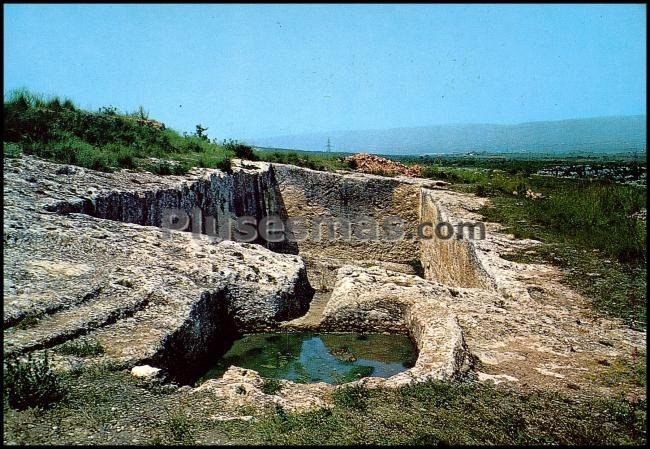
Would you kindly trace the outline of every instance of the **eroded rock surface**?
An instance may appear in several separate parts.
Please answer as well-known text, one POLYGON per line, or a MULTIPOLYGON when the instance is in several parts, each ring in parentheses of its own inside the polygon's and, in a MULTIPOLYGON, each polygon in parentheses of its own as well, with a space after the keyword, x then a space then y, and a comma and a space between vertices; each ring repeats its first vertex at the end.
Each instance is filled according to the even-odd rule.
POLYGON ((327 400, 334 387, 322 382, 314 384, 300 384, 285 380, 279 380, 279 387, 277 392, 270 394, 262 392, 264 380, 256 371, 231 366, 220 379, 210 379, 192 391, 193 394, 207 392, 214 394, 217 398, 224 399, 228 405, 234 408, 236 413, 236 407, 253 406, 264 408, 279 406, 288 411, 300 411, 331 406, 331 402, 327 400))
POLYGON ((415 367, 390 378, 388 383, 398 383, 434 379, 454 379, 466 374, 472 363, 458 320, 449 307, 454 298, 449 289, 443 285, 427 281, 417 276, 388 271, 377 267, 365 269, 352 266, 344 266, 339 270, 337 282, 320 324, 321 329, 329 331, 355 330, 363 332, 396 332, 409 333, 417 345, 419 354, 415 367))
MULTIPOLYGON (((262 246, 228 241, 217 243, 206 236, 96 218, 85 214, 52 212, 51 204, 73 204, 76 197, 71 194, 82 186, 96 185, 98 189, 128 189, 135 178, 141 188, 151 188, 157 177, 145 174, 119 173, 115 174, 75 173, 80 179, 71 183, 68 174, 60 174, 60 166, 28 158, 5 161, 4 280, 4 355, 49 348, 85 334, 98 341, 105 350, 103 357, 131 366, 146 361, 186 380, 209 353, 211 357, 226 349, 239 331, 258 331, 276 328, 279 322, 305 314, 313 291, 307 281, 304 263, 298 256, 272 252, 262 246)), ((188 187, 171 176, 164 189, 188 187)), ((90 198, 80 198, 80 203, 90 202, 90 198)), ((215 177, 224 175, 212 170, 215 177)))
MULTIPOLYGON (((41 351, 82 337, 97 340, 105 350, 103 355, 84 357, 57 354, 54 361, 62 368, 107 359, 129 367, 146 364, 167 371, 174 379, 187 382, 219 353, 226 350, 238 333, 282 328, 409 333, 420 349, 416 366, 388 379, 366 378, 356 382, 370 386, 395 386, 432 378, 474 377, 482 381, 507 382, 530 388, 583 389, 609 395, 646 393, 634 384, 611 385, 603 381, 607 368, 602 359, 632 364, 635 354, 645 352, 646 334, 593 311, 588 300, 562 284, 559 270, 545 265, 517 264, 500 256, 537 244, 501 233, 499 225, 486 223, 486 238, 419 241, 415 228, 423 222, 456 224, 483 219, 476 211, 488 200, 449 191, 428 180, 319 172, 290 166, 259 163, 239 165, 231 176, 217 170, 197 169, 182 177, 124 171, 108 174, 49 163, 31 157, 5 159, 4 282, 4 355, 41 351), (205 211, 199 231, 207 232, 205 216, 216 217, 217 227, 236 216, 304 217, 310 224, 323 218, 400 217, 406 225, 406 238, 399 241, 308 241, 267 246, 216 241, 205 235, 159 229, 162 208, 176 208, 189 212, 197 205, 205 211), (306 314, 315 287, 318 291, 312 309, 306 314), (424 278, 415 275, 421 260, 424 278)), ((208 381, 198 388, 238 404, 279 406, 296 409, 326 406, 334 386, 323 384, 302 385, 283 380, 281 391, 270 396, 262 392, 263 381, 256 372, 233 367, 220 379, 208 381)))
MULTIPOLYGON (((616 382, 611 382, 612 370, 601 361, 605 360, 634 369, 643 363, 640 354, 645 354, 646 332, 631 329, 618 319, 605 316, 594 309, 589 300, 565 285, 561 271, 553 266, 538 264, 524 264, 506 260, 500 256, 528 249, 540 243, 533 240, 519 240, 508 234, 503 233, 501 225, 486 222, 486 235, 484 239, 465 240, 458 258, 461 263, 469 262, 476 267, 483 289, 494 294, 467 295, 458 300, 463 291, 479 290, 456 288, 460 295, 450 305, 451 311, 458 317, 468 349, 477 358, 479 375, 487 381, 494 375, 501 381, 515 382, 520 388, 540 388, 569 392, 576 389, 593 392, 599 395, 645 397, 645 389, 634 381, 633 376, 618 376, 616 382)), ((481 220, 478 210, 490 200, 471 195, 441 190, 429 190, 425 193, 436 205, 437 210, 451 222, 481 220)), ((462 284, 465 279, 460 270, 454 277, 448 276, 452 285, 462 284)))

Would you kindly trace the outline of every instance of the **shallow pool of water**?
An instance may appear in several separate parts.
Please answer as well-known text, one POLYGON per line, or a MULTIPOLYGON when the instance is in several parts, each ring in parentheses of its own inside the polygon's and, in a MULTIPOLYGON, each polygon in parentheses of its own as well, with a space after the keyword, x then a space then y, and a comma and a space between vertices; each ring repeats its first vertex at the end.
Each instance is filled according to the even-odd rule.
POLYGON ((201 378, 200 382, 212 378, 220 378, 230 365, 258 371, 262 377, 285 379, 305 383, 311 383, 321 381, 334 384, 348 382, 369 376, 386 378, 403 371, 413 366, 417 357, 417 350, 408 336, 402 335, 339 333, 264 333, 247 335, 236 341, 227 353, 216 361, 215 365, 201 378))

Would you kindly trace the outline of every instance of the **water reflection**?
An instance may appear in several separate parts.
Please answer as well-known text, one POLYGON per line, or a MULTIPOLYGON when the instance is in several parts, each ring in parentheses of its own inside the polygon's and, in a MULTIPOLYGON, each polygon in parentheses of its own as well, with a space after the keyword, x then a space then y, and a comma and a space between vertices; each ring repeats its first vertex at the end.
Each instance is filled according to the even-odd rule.
POLYGON ((309 383, 322 381, 335 384, 356 380, 362 377, 373 376, 386 378, 412 367, 417 357, 417 351, 410 339, 404 335, 362 334, 348 333, 340 334, 288 333, 266 333, 248 335, 236 341, 228 352, 201 378, 200 382, 210 378, 220 378, 229 366, 233 365, 258 371, 263 377, 288 379, 296 382, 309 383))

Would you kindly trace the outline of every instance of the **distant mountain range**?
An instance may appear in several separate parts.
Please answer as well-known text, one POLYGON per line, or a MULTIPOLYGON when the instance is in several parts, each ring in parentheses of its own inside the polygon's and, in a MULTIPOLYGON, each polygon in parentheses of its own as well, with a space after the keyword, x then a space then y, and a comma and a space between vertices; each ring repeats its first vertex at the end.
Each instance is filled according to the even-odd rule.
POLYGON ((324 151, 330 138, 333 151, 364 152, 387 154, 426 154, 482 151, 493 152, 567 153, 571 152, 590 153, 609 153, 646 151, 646 115, 636 115, 522 123, 514 125, 472 124, 446 125, 378 130, 336 131, 252 139, 245 139, 248 144, 261 147, 324 151))

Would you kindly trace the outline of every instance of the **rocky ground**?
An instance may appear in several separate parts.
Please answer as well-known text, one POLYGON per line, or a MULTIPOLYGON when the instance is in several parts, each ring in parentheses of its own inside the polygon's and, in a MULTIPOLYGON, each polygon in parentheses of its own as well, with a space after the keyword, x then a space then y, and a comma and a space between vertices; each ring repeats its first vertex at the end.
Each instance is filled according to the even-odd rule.
MULTIPOLYGON (((109 359, 126 367, 149 361, 172 371, 178 371, 175 367, 199 362, 209 347, 233 340, 236 329, 261 330, 275 327, 278 321, 305 314, 312 292, 307 281, 304 263, 299 257, 272 252, 258 245, 225 241, 218 243, 204 236, 185 232, 166 232, 159 228, 99 219, 80 213, 63 214, 49 211, 47 206, 74 203, 76 198, 70 193, 83 187, 85 192, 108 189, 135 190, 161 186, 174 187, 180 180, 171 177, 156 183, 157 177, 131 173, 114 176, 84 172, 80 169, 63 170, 58 166, 34 160, 8 160, 5 168, 4 275, 4 356, 54 348, 69 340, 82 337, 99 342, 104 349, 101 360, 109 359)), ((60 356, 54 362, 73 364, 79 360, 60 356)))
POLYGON ((376 174, 388 176, 402 175, 404 176, 419 177, 422 173, 422 167, 418 165, 413 165, 407 166, 401 163, 377 156, 366 153, 358 153, 345 158, 345 161, 353 167, 357 171, 364 173, 376 174))
MULTIPOLYGON (((49 420, 36 425, 38 412, 33 416, 14 412, 5 430, 5 442, 18 443, 22 432, 38 434, 37 442, 130 441, 119 436, 124 431, 135 442, 146 442, 136 427, 147 421, 160 421, 161 408, 145 406, 138 422, 137 402, 158 401, 168 407, 177 400, 214 421, 249 420, 260 409, 311 410, 330 407, 340 388, 325 384, 302 385, 282 380, 280 389, 271 393, 257 373, 233 367, 223 377, 193 388, 186 385, 208 356, 207 351, 224 350, 239 332, 280 328, 409 333, 418 345, 419 355, 416 366, 389 379, 366 378, 352 385, 382 389, 437 380, 467 379, 507 385, 522 391, 554 391, 569 395, 588 394, 604 397, 646 398, 645 387, 633 373, 640 360, 645 360, 646 334, 593 311, 588 300, 562 284, 557 270, 545 265, 512 263, 501 256, 536 245, 536 241, 521 241, 499 232, 499 225, 487 224, 487 239, 470 241, 464 249, 484 282, 469 287, 423 279, 405 264, 333 263, 329 268, 326 261, 275 252, 259 245, 222 242, 183 231, 165 232, 158 227, 93 217, 84 210, 96 210, 97 199, 116 191, 128 192, 131 197, 158 198, 156 192, 204 192, 191 186, 201 181, 221 186, 226 175, 216 170, 195 169, 186 178, 125 171, 107 174, 44 162, 31 156, 4 160, 4 356, 53 351, 56 368, 86 382, 81 390, 108 405, 113 400, 97 386, 133 382, 122 390, 128 398, 97 409, 109 415, 96 417, 88 432, 80 432, 74 413, 59 415, 60 425, 49 420), (147 364, 162 369, 175 384, 164 388, 157 379, 139 380, 129 375, 131 367, 147 364), (56 350, 73 341, 94 341, 104 349, 101 354, 81 356, 56 350), (321 286, 308 283, 308 266, 319 266, 324 275, 321 286), (75 429, 61 433, 65 420, 76 421, 75 429), (132 422, 130 431, 117 416, 124 412, 132 422), (83 367, 94 367, 96 375, 84 373, 83 367)), ((441 189, 427 191, 440 213, 452 221, 481 219, 476 212, 487 199, 441 189)), ((163 421, 174 427, 174 413, 168 412, 163 421)), ((181 204, 186 197, 170 195, 181 204)), ((235 176, 249 176, 237 168, 235 176)))
MULTIPOLYGON (((486 239, 471 241, 480 263, 492 280, 498 298, 483 296, 477 301, 471 296, 461 301, 453 301, 452 308, 459 318, 470 351, 476 356, 485 374, 500 376, 525 388, 540 388, 562 390, 584 389, 606 395, 626 394, 632 397, 646 397, 645 387, 639 388, 632 379, 621 378, 614 386, 606 380, 612 365, 633 367, 645 362, 646 332, 629 329, 621 320, 606 317, 594 311, 589 301, 562 283, 562 273, 557 268, 548 265, 516 263, 505 259, 511 253, 534 249, 538 242, 531 240, 519 240, 510 235, 500 232, 501 225, 486 222, 486 239)), ((449 191, 434 191, 436 202, 456 219, 481 219, 477 212, 488 199, 449 191)))
POLYGON ((574 178, 606 179, 628 184, 646 185, 646 179, 647 175, 645 167, 636 165, 632 166, 627 165, 615 166, 610 167, 597 164, 577 164, 575 165, 563 165, 546 168, 538 171, 538 174, 546 176, 574 178))

